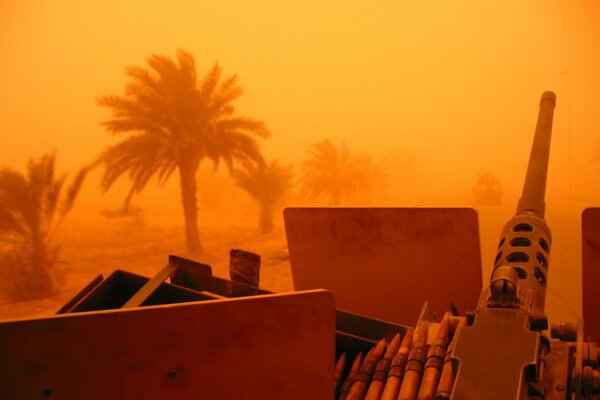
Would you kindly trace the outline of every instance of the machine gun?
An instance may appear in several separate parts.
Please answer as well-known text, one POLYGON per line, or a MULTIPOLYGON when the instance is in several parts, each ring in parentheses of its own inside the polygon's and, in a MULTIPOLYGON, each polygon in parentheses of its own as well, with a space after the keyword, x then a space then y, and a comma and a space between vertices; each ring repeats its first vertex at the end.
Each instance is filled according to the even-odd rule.
POLYGON ((459 366, 451 399, 598 399, 598 352, 594 343, 583 343, 581 322, 578 328, 571 324, 571 334, 559 333, 559 329, 554 329, 554 337, 547 337, 548 324, 544 309, 551 243, 551 232, 544 219, 545 204, 544 199, 553 115, 556 97, 551 91, 542 95, 534 139, 522 195, 518 203, 516 215, 509 220, 502 232, 490 284, 482 292, 476 310, 468 316, 468 326, 461 330, 457 338, 453 356, 459 366))
POLYGON ((553 116, 556 100, 555 93, 545 92, 542 96, 533 144, 523 190, 516 213, 503 228, 489 286, 482 290, 475 310, 462 317, 445 315, 434 336, 426 333, 428 324, 420 319, 419 339, 413 339, 412 348, 405 346, 388 366, 388 378, 380 398, 373 394, 377 390, 349 391, 347 397, 343 390, 339 398, 361 399, 366 391, 365 399, 438 400, 461 400, 480 399, 503 400, 582 399, 589 400, 600 399, 599 351, 595 343, 583 340, 583 322, 549 326, 544 310, 551 243, 551 232, 544 219, 545 205, 544 201, 553 116))

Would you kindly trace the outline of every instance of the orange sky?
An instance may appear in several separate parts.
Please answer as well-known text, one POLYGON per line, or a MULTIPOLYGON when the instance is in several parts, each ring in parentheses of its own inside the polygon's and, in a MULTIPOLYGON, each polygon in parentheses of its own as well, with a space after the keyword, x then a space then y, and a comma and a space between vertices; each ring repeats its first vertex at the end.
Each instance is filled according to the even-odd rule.
POLYGON ((471 185, 477 174, 490 170, 500 175, 506 186, 520 189, 533 132, 539 96, 544 90, 554 90, 558 96, 548 190, 566 191, 569 129, 572 142, 573 186, 584 195, 600 163, 591 163, 592 153, 600 145, 600 98, 600 3, 596 1, 511 1, 505 2, 381 1, 374 5, 365 2, 279 1, 168 1, 91 1, 63 0, 59 2, 35 1, 3 2, 0 6, 0 164, 23 168, 27 159, 57 148, 59 168, 72 169, 93 159, 112 139, 98 124, 109 115, 94 102, 101 95, 123 93, 126 66, 142 65, 151 53, 174 55, 177 47, 194 53, 201 74, 218 60, 227 76, 236 73, 246 92, 238 102, 239 112, 266 121, 274 136, 263 144, 267 157, 298 163, 309 145, 325 138, 346 141, 355 153, 364 150, 390 158, 402 152, 411 154, 430 182, 443 190, 449 182, 471 185))

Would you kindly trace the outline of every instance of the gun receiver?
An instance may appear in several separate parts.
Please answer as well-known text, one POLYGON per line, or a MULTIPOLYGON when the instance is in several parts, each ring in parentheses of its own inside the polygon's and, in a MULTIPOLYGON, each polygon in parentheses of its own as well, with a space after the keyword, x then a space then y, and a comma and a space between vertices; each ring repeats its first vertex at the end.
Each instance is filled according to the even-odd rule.
POLYGON ((544 307, 551 233, 543 218, 545 209, 544 200, 553 114, 556 98, 553 92, 545 92, 541 98, 537 124, 522 195, 518 204, 516 215, 510 219, 503 229, 489 287, 483 290, 477 308, 470 319, 470 326, 460 331, 453 356, 460 363, 451 399, 527 399, 544 390, 542 380, 544 357, 549 349, 549 340, 538 332, 547 329, 547 321, 544 315, 544 307))

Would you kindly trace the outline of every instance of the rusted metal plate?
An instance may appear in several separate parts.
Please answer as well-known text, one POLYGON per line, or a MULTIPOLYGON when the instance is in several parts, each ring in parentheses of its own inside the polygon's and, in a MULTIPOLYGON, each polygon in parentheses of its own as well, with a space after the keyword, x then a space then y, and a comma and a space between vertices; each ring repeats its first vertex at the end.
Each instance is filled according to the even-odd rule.
POLYGON ((585 335, 590 335, 597 340, 600 338, 600 301, 597 299, 600 294, 600 208, 586 208, 582 214, 582 278, 583 314, 585 335))
POLYGON ((335 312, 333 296, 324 290, 242 298, 59 315, 50 318, 4 322, 0 327, 0 399, 37 399, 47 397, 65 399, 326 399, 333 397, 335 312))
POLYGON ((324 288, 334 292, 337 308, 410 326, 416 322, 423 303, 429 301, 431 308, 439 317, 450 308, 451 301, 463 313, 474 309, 481 290, 481 262, 477 213, 473 209, 463 208, 289 208, 283 211, 291 266, 296 290, 324 288))

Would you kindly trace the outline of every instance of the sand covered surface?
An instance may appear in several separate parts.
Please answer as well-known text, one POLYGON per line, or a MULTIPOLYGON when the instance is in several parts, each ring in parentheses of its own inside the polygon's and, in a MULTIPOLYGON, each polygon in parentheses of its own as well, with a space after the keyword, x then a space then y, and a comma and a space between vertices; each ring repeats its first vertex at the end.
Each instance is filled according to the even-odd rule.
POLYGON ((4 297, 0 297, 0 320, 49 316, 53 314, 87 284, 100 274, 106 277, 117 268, 145 276, 151 277, 166 265, 170 254, 179 255, 210 265, 213 269, 213 275, 229 279, 229 251, 235 248, 253 252, 261 255, 261 288, 279 292, 292 290, 293 286, 282 218, 276 218, 274 231, 266 235, 257 235, 257 218, 255 214, 239 214, 231 213, 224 215, 213 213, 204 215, 199 224, 204 253, 200 256, 186 256, 183 222, 179 216, 158 216, 147 218, 143 225, 137 225, 128 220, 109 220, 99 217, 76 218, 67 222, 61 233, 60 242, 62 247, 61 258, 65 261, 66 273, 59 293, 46 299, 20 302, 12 302, 4 297))

